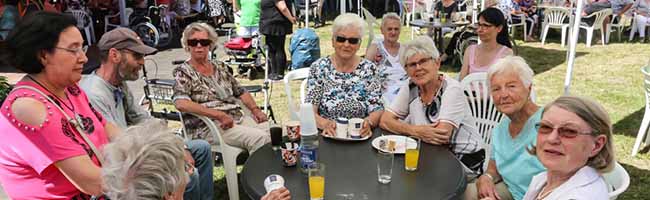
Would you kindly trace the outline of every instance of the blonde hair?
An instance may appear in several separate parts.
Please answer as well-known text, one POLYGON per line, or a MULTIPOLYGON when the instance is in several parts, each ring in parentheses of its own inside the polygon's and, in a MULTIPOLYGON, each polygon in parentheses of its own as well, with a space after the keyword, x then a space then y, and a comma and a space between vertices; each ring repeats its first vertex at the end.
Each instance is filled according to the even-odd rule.
POLYGON ((513 72, 517 74, 520 79, 526 88, 530 87, 532 85, 533 81, 534 72, 533 71, 522 57, 510 55, 500 59, 488 69, 487 74, 487 84, 489 88, 490 82, 493 76, 500 74, 504 74, 509 72, 513 72))
POLYGON ((336 37, 336 34, 340 31, 344 29, 354 28, 358 30, 359 32, 359 38, 362 38, 367 26, 366 22, 357 15, 352 13, 344 13, 346 14, 342 14, 335 18, 335 19, 332 26, 332 37, 336 37))
MULTIPOLYGON (((603 135, 607 138, 603 148, 595 156, 588 158, 586 165, 587 165, 595 169, 601 173, 605 173, 611 171, 615 164, 614 151, 612 133, 612 127, 610 119, 606 111, 600 104, 593 100, 585 97, 571 96, 562 96, 545 106, 542 115, 543 116, 548 109, 552 107, 558 107, 573 113, 578 116, 589 125, 592 130, 590 135, 594 136, 603 135)), ((533 144, 532 148, 527 149, 532 155, 536 155, 536 148, 533 144)))
POLYGON ((185 171, 184 146, 182 139, 174 134, 163 126, 158 122, 148 121, 150 122, 140 126, 134 126, 129 128, 114 141, 105 146, 104 153, 106 160, 102 168, 102 173, 105 193, 109 198, 114 200, 129 199, 144 199, 159 200, 174 192, 180 187, 185 187, 184 183, 189 182, 189 177, 185 171))
POLYGON ((189 47, 188 42, 190 36, 196 32, 205 32, 208 34, 208 38, 212 41, 209 48, 210 51, 214 50, 217 46, 218 39, 218 35, 215 30, 211 26, 206 23, 199 22, 195 22, 190 24, 184 29, 181 39, 181 44, 183 48, 185 51, 189 51, 189 47))
POLYGON ((430 37, 424 36, 418 36, 412 40, 404 43, 404 49, 400 55, 399 59, 402 66, 405 67, 407 60, 412 56, 416 54, 423 54, 432 57, 433 60, 438 59, 439 53, 433 41, 430 37))

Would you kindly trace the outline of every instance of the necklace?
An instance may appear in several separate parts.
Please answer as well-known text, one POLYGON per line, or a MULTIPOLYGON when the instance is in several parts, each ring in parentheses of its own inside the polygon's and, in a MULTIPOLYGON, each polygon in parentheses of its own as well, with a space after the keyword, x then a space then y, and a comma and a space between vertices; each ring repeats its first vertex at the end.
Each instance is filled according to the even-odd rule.
POLYGON ((85 128, 82 122, 84 122, 79 114, 75 112, 75 108, 74 105, 70 99, 67 95, 68 94, 64 92, 64 94, 70 105, 68 106, 65 102, 46 87, 45 86, 30 75, 27 75, 27 77, 44 89, 60 102, 67 108, 74 113, 75 117, 75 119, 71 119, 70 121, 73 125, 78 126, 82 129, 85 130, 85 128))
POLYGON ((553 189, 551 189, 547 191, 544 190, 546 189, 548 185, 545 185, 537 196, 536 199, 537 200, 542 200, 548 196, 553 192, 553 189))

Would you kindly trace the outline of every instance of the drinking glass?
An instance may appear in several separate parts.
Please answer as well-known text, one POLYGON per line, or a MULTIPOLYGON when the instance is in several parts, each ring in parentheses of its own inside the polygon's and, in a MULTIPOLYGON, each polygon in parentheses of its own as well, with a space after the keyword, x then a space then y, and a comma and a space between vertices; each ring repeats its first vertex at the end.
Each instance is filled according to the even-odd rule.
POLYGON ((270 133, 272 149, 275 150, 279 149, 279 148, 282 144, 282 127, 276 124, 271 124, 270 127, 270 133))
POLYGON ((308 178, 309 185, 310 200, 322 200, 324 199, 325 179, 325 165, 321 163, 314 163, 310 169, 308 169, 309 179, 308 178))
POLYGON ((393 163, 394 159, 394 155, 393 152, 377 151, 377 163, 378 177, 378 181, 383 184, 387 184, 391 182, 393 163))
POLYGON ((405 137, 405 170, 410 171, 415 171, 417 168, 419 156, 420 145, 420 139, 416 137, 414 137, 408 136, 410 137, 405 137))

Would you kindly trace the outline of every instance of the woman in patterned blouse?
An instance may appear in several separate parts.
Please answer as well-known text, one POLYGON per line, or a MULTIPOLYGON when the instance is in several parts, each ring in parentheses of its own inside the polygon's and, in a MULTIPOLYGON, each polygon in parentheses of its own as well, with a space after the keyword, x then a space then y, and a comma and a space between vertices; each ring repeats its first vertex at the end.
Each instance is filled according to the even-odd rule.
POLYGON ((381 97, 384 74, 377 66, 370 61, 355 55, 359 49, 362 35, 365 29, 365 22, 356 14, 344 14, 338 16, 335 20, 332 27, 332 45, 335 49, 334 54, 320 59, 312 64, 308 81, 306 102, 313 104, 315 109, 317 126, 325 135, 334 135, 336 126, 335 119, 340 117, 347 118, 363 118, 364 122, 361 132, 362 137, 369 135, 372 128, 377 125, 383 109, 381 97))

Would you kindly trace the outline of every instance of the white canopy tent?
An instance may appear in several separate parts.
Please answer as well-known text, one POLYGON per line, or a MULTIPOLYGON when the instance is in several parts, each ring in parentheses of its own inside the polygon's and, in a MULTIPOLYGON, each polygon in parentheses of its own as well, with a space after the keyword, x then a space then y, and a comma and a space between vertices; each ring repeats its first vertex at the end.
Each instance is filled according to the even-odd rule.
MULTIPOLYGON (((567 65, 567 69, 565 77, 564 90, 564 95, 569 94, 569 91, 572 77, 572 73, 575 62, 576 46, 578 39, 579 31, 579 27, 581 20, 581 14, 583 10, 584 4, 584 0, 578 0, 575 13, 575 16, 571 22, 570 29, 572 31, 569 38, 570 39, 569 46, 567 65)), ((571 0, 574 1, 576 0, 571 0)))

